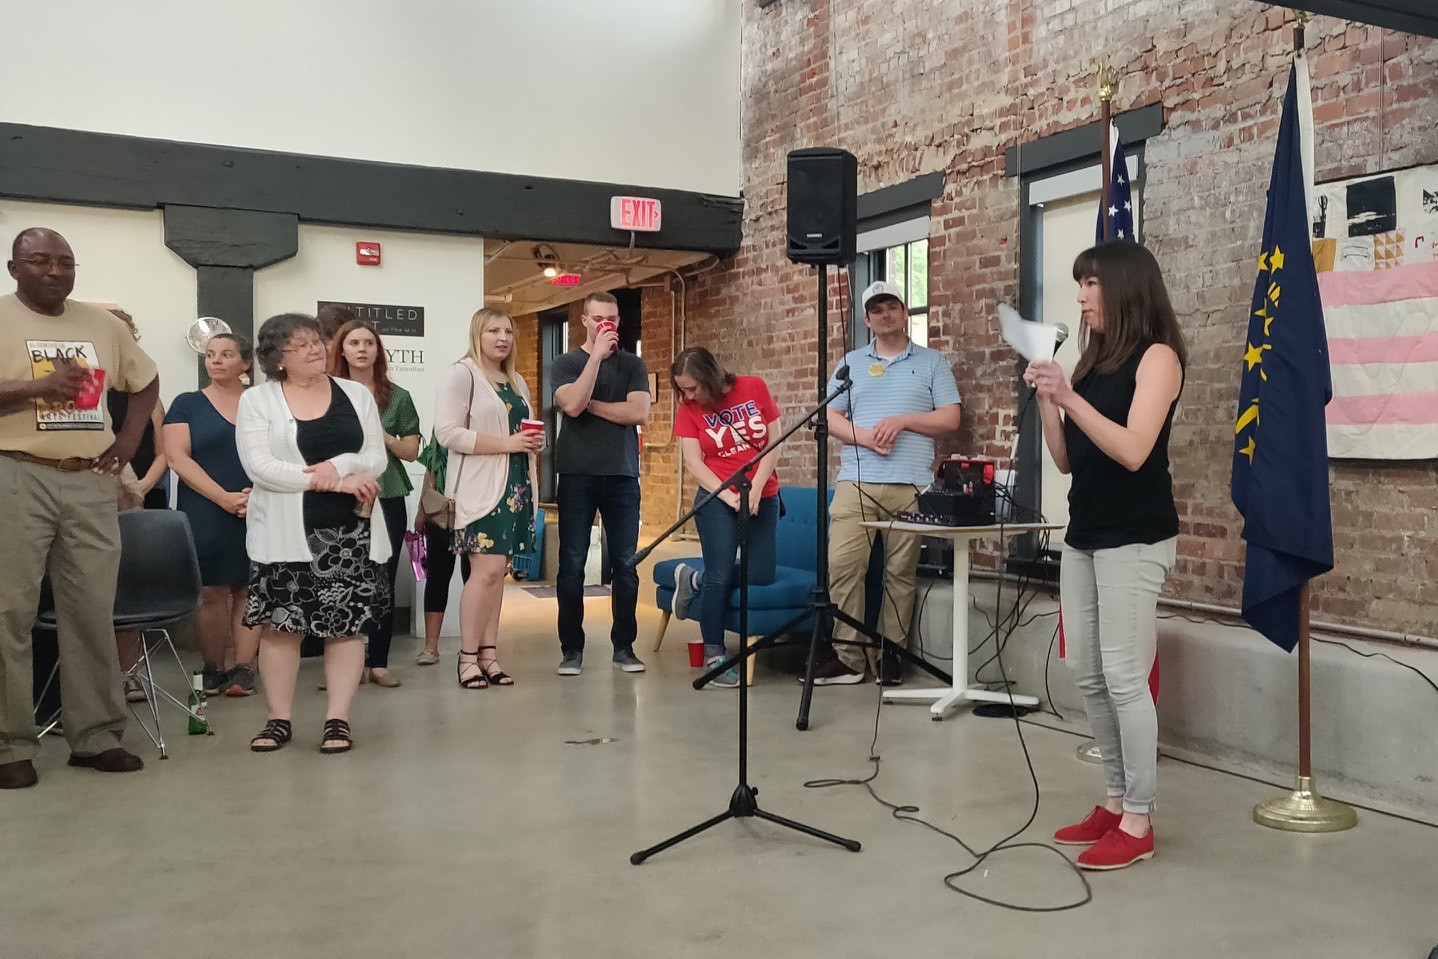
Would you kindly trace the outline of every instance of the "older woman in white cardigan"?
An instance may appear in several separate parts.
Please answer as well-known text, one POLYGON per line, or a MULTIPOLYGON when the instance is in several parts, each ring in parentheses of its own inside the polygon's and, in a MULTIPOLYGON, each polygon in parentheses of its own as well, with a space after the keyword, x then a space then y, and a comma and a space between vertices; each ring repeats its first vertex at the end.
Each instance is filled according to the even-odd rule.
POLYGON ((471 571, 461 598, 461 647, 457 663, 457 681, 466 690, 513 684, 496 659, 504 580, 510 557, 532 549, 536 503, 534 457, 545 445, 544 433, 522 431, 521 421, 533 417, 529 389, 515 369, 513 320, 503 311, 485 308, 471 319, 469 353, 444 372, 435 399, 435 436, 448 451, 446 493, 455 505, 452 546, 455 552, 469 555, 471 571))
POLYGON ((253 484, 246 513, 246 547, 252 564, 245 624, 263 629, 258 662, 269 709, 269 722, 250 744, 255 752, 277 751, 292 739, 291 713, 304 635, 326 638, 324 662, 329 700, 320 751, 339 754, 353 748, 348 713, 364 667, 363 629, 379 620, 389 603, 389 586, 383 566, 391 551, 382 511, 372 509, 387 460, 379 413, 370 391, 358 383, 328 376, 320 327, 313 317, 285 313, 268 319, 259 330, 254 354, 268 381, 247 391, 240 402, 235 436, 241 461, 253 484))

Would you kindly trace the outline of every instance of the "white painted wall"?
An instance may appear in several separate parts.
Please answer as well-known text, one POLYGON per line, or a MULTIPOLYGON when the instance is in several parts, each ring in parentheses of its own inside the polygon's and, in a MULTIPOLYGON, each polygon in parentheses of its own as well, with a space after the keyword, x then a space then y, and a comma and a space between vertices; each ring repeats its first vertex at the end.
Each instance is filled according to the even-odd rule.
POLYGON ((698 190, 736 196, 739 188, 740 0, 350 0, 253 0, 243 3, 150 0, 142 5, 100 0, 75 0, 64 5, 63 28, 57 33, 55 10, 43 4, 7 4, 4 17, 7 37, 57 38, 72 69, 54 70, 54 42, 11 42, 0 60, 0 89, 12 91, 0 107, 1 121, 312 154, 698 190))
POLYGON ((301 224, 297 256, 258 271, 255 276, 255 313, 256 331, 265 318, 284 312, 314 313, 319 300, 422 306, 425 310, 425 337, 383 337, 391 358, 390 377, 412 393, 427 437, 432 421, 435 373, 467 351, 468 321, 483 304, 484 249, 483 239, 301 224), (355 243, 362 240, 381 243, 382 265, 366 268, 355 263, 355 243), (397 363, 397 350, 423 351, 421 362, 397 363))
MULTIPOLYGON (((159 210, 142 212, 0 200, 0 237, 8 260, 10 240, 22 230, 36 225, 54 229, 66 237, 75 253, 78 266, 74 299, 118 304, 134 316, 142 336, 141 345, 159 366, 162 400, 167 403, 173 396, 196 388, 198 376, 197 356, 183 340, 185 331, 196 317, 196 275, 194 269, 164 245, 163 215, 159 210)), ((13 292, 13 283, 6 275, 2 292, 13 292)))

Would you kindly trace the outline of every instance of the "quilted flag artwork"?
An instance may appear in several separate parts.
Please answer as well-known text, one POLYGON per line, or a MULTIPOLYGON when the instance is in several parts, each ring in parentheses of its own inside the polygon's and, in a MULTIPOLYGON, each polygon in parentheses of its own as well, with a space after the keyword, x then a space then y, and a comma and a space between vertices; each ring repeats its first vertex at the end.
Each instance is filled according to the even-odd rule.
POLYGON ((1327 327, 1334 398, 1327 408, 1327 432, 1330 457, 1399 460, 1438 458, 1438 164, 1319 185, 1315 191, 1312 246, 1327 327))

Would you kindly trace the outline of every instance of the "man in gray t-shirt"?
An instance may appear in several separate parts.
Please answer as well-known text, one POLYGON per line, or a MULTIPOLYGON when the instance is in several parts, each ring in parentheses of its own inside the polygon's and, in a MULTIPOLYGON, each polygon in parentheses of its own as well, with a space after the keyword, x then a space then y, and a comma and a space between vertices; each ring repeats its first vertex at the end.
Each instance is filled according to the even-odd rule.
POLYGON ((646 668, 632 650, 637 631, 638 572, 628 564, 637 549, 640 498, 637 427, 646 421, 650 404, 647 369, 640 357, 617 350, 618 306, 611 293, 595 293, 585 299, 582 318, 587 336, 582 347, 557 358, 551 367, 556 401, 564 416, 554 448, 558 483, 556 498, 559 512, 558 629, 562 654, 559 675, 579 675, 583 661, 584 567, 596 511, 603 523, 611 567, 613 664, 625 672, 642 673, 646 668))

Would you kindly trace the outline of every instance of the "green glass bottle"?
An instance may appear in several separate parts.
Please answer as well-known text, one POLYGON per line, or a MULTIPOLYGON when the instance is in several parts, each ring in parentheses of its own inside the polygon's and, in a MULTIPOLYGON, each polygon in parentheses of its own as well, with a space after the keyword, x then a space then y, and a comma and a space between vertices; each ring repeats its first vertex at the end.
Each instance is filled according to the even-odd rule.
POLYGON ((203 689, 203 673, 195 672, 192 676, 190 694, 188 698, 189 717, 188 722, 188 731, 190 735, 204 735, 210 733, 210 726, 206 714, 206 701, 203 689))

